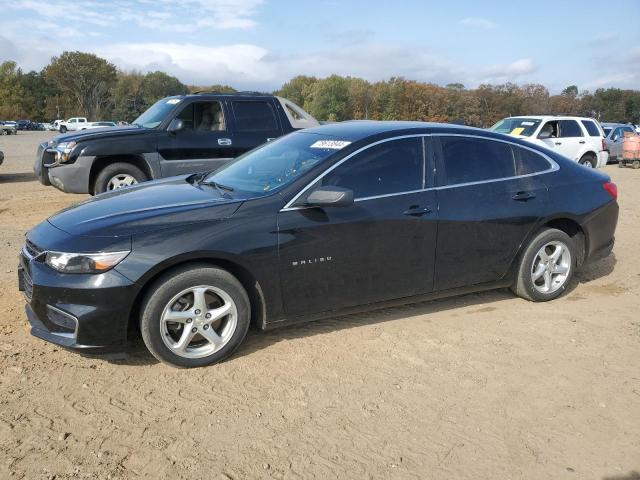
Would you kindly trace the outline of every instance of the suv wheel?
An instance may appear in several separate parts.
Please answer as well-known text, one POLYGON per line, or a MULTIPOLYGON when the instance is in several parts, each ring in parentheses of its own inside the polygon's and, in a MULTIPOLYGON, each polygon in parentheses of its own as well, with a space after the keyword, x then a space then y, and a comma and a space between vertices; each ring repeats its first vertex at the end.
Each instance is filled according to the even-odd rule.
POLYGON ((597 166, 597 160, 593 154, 586 154, 580 159, 579 163, 584 166, 588 168, 596 168, 597 166))
POLYGON ((238 280, 227 271, 206 265, 195 265, 172 271, 153 284, 142 306, 140 324, 142 336, 145 344, 155 358, 172 366, 184 368, 205 366, 219 362, 230 356, 244 340, 250 324, 250 303, 246 292, 238 280))
POLYGON ((565 290, 572 278, 576 267, 576 261, 575 246, 573 241, 565 232, 555 229, 545 229, 540 232, 529 244, 521 257, 515 285, 511 288, 517 295, 528 300, 537 302, 553 300, 561 295, 565 290))
POLYGON ((94 193, 97 194, 130 186, 148 180, 147 176, 137 167, 129 163, 119 162, 108 165, 102 169, 96 178, 94 185, 94 193))

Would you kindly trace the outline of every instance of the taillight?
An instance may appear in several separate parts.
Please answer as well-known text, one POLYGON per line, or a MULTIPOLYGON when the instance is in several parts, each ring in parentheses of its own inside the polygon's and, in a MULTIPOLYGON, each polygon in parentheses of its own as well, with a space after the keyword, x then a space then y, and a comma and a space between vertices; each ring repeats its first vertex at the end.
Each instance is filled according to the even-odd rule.
POLYGON ((601 141, 602 151, 606 151, 608 150, 607 147, 606 142, 604 138, 602 138, 601 141))
POLYGON ((618 190, 616 184, 610 181, 607 182, 603 184, 603 188, 607 191, 614 200, 616 200, 618 195, 618 190))

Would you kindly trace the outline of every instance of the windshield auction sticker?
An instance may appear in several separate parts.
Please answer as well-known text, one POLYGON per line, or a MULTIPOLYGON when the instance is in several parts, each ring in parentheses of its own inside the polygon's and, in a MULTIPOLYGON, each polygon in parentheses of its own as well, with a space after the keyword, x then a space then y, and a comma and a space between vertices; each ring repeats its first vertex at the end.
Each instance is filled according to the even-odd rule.
POLYGON ((348 141, 328 140, 318 140, 310 146, 310 148, 325 149, 330 149, 339 150, 347 146, 352 142, 348 141))

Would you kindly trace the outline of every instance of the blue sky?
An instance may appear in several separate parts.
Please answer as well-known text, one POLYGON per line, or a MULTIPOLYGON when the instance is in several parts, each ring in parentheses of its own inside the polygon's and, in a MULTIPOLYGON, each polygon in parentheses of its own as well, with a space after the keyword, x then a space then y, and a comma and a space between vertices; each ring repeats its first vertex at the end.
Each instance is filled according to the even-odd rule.
POLYGON ((0 20, 0 60, 15 59, 24 70, 43 68, 52 56, 68 50, 90 51, 106 58, 122 69, 145 71, 160 69, 177 76, 184 82, 204 85, 222 82, 243 89, 271 90, 296 74, 323 76, 335 74, 360 76, 372 81, 398 76, 441 84, 460 82, 471 88, 486 82, 542 83, 555 93, 571 83, 590 90, 602 87, 640 88, 640 0, 620 0, 612 4, 602 1, 579 0, 522 2, 458 0, 454 1, 274 0, 146 0, 134 1, 58 0, 12 0, 3 4, 0 20))

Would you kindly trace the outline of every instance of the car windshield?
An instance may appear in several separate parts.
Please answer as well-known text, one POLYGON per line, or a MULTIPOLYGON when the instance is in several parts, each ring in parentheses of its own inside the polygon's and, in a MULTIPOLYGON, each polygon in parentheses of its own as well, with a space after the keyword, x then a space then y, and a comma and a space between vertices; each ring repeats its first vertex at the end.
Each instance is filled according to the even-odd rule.
POLYGON ((296 132, 257 148, 239 157, 233 162, 206 177, 202 183, 216 183, 223 187, 254 197, 267 195, 278 189, 287 185, 319 163, 350 143, 333 137, 304 132, 296 132))
POLYGON ((607 137, 612 130, 612 128, 608 127, 603 127, 605 137, 607 137))
POLYGON ((492 126, 489 130, 499 133, 509 134, 513 135, 530 136, 535 132, 540 123, 539 119, 516 117, 502 119, 492 126))
POLYGON ((162 122, 181 100, 180 98, 172 97, 165 98, 157 102, 138 117, 133 123, 133 124, 148 128, 155 128, 162 122))

